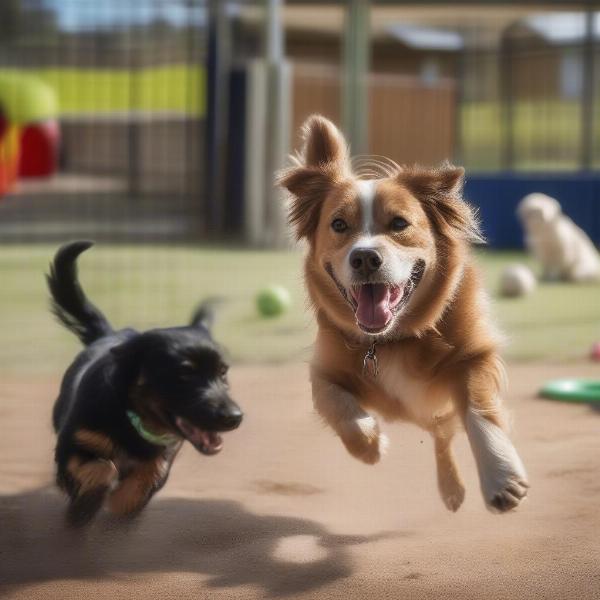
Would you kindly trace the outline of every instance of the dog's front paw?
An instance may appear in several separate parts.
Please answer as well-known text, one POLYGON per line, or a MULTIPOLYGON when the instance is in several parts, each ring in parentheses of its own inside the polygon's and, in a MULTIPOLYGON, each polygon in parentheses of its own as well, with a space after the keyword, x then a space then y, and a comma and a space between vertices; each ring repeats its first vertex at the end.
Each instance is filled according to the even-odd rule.
POLYGON ((377 422, 372 416, 367 416, 344 423, 339 431, 340 437, 349 453, 356 458, 368 464, 374 464, 378 462, 387 449, 389 442, 387 436, 379 431, 379 427, 377 422))
POLYGON ((529 484, 525 478, 515 473, 511 473, 500 479, 487 487, 485 499, 488 508, 493 512, 498 512, 502 513, 516 508, 527 495, 529 484))

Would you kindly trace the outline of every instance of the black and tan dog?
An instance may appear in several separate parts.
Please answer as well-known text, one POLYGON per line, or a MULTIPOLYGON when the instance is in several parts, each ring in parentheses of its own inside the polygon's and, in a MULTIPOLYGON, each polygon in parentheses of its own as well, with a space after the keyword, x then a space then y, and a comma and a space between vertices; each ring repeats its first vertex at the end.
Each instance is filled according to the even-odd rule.
POLYGON ((236 429, 242 420, 242 411, 229 395, 226 362, 209 332, 210 312, 207 306, 200 307, 189 326, 151 330, 141 333, 128 329, 114 331, 105 317, 86 297, 78 282, 76 263, 77 257, 91 246, 92 242, 78 241, 63 246, 57 251, 48 279, 54 313, 67 328, 78 336, 85 347, 65 373, 53 413, 53 424, 58 437, 55 456, 57 467, 57 483, 69 496, 68 520, 75 525, 86 524, 107 501, 109 509, 116 515, 125 516, 137 514, 166 482, 172 462, 186 439, 205 455, 217 454, 222 448, 221 432, 236 429))

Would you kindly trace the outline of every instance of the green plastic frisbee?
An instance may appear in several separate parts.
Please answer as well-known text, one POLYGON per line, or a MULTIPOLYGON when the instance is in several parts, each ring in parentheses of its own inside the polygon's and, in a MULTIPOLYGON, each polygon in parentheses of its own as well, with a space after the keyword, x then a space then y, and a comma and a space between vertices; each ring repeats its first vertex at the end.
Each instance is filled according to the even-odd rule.
POLYGON ((600 380, 582 379, 561 379, 548 382, 540 391, 540 395, 546 398, 571 402, 600 403, 600 380))

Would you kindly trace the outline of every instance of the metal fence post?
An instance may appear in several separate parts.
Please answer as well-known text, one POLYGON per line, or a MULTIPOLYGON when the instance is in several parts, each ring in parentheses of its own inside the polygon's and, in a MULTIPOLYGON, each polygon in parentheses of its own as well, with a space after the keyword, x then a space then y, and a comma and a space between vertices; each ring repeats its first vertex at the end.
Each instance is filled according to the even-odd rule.
POLYGON ((280 190, 274 187, 273 174, 284 165, 289 149, 290 113, 289 78, 284 56, 284 33, 282 17, 282 0, 266 0, 265 5, 266 14, 265 25, 265 59, 267 70, 267 105, 268 109, 266 122, 265 175, 265 192, 267 199, 265 219, 266 223, 266 244, 275 247, 284 247, 288 245, 288 232, 285 221, 284 196, 280 190))
POLYGON ((249 62, 246 68, 246 109, 245 120, 246 128, 244 158, 244 208, 243 229, 246 242, 252 246, 259 247, 265 245, 265 223, 267 210, 266 205, 270 198, 266 186, 272 187, 272 180, 268 181, 265 176, 267 172, 266 161, 268 108, 267 104, 267 70, 262 60, 257 59, 249 62))
POLYGON ((208 104, 207 108, 206 159, 207 170, 206 187, 206 201, 209 229, 208 233, 214 235, 222 233, 225 216, 225 204, 226 150, 228 125, 229 83, 231 60, 231 51, 230 26, 226 10, 228 3, 221 0, 212 0, 209 4, 209 38, 207 78, 208 104))
POLYGON ((585 14, 585 18, 586 22, 582 61, 583 78, 582 99, 581 130, 581 168, 587 170, 592 169, 594 160, 595 118, 594 110, 595 88, 594 23, 595 15, 592 7, 590 5, 585 14))
POLYGON ((362 154, 368 152, 368 77, 370 57, 370 0, 348 0, 347 4, 344 35, 343 62, 342 120, 344 129, 354 154, 362 154))
POLYGON ((500 52, 499 56, 500 68, 500 88, 501 110, 501 142, 502 146, 501 165, 504 170, 514 170, 515 162, 514 129, 514 94, 512 78, 512 60, 511 33, 510 28, 504 32, 499 46, 500 52))
POLYGON ((139 50, 135 42, 131 38, 129 49, 129 115, 127 127, 128 129, 128 192, 131 197, 138 199, 140 192, 140 138, 141 116, 139 93, 139 78, 142 72, 143 65, 139 50))

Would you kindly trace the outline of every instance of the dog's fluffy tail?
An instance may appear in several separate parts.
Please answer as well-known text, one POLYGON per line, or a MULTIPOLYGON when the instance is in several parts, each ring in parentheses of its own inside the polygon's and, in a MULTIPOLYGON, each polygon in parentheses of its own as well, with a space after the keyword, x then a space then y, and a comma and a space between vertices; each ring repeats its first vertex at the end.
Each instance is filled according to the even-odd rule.
POLYGON ((76 260, 78 256, 94 244, 90 241, 74 241, 61 246, 57 252, 50 267, 50 272, 46 277, 51 296, 51 309, 59 321, 79 338, 84 345, 88 345, 96 340, 113 332, 111 325, 101 311, 88 300, 78 281, 76 260))

